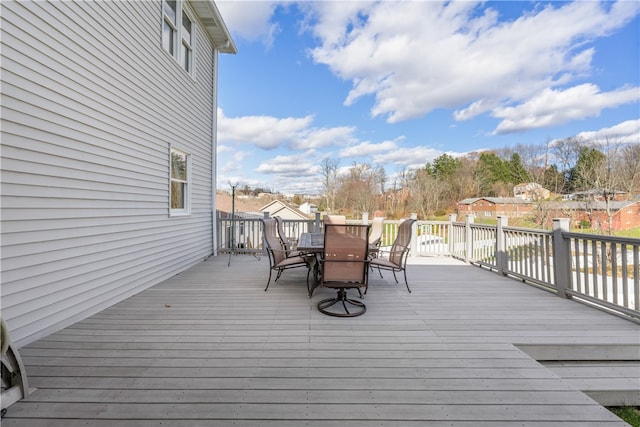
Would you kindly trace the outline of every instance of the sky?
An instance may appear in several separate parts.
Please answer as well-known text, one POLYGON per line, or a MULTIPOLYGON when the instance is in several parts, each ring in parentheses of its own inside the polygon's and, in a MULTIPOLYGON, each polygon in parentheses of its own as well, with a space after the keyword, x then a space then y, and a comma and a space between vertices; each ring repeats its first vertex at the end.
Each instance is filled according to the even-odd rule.
POLYGON ((403 171, 421 168, 441 155, 462 156, 471 152, 527 145, 543 145, 574 136, 595 145, 605 141, 640 144, 640 2, 633 0, 599 2, 497 1, 331 1, 215 1, 239 51, 236 55, 220 54, 218 90, 218 189, 230 190, 232 185, 261 188, 284 194, 319 194, 323 192, 322 163, 326 158, 337 161, 342 172, 358 163, 384 168, 390 184, 403 171))

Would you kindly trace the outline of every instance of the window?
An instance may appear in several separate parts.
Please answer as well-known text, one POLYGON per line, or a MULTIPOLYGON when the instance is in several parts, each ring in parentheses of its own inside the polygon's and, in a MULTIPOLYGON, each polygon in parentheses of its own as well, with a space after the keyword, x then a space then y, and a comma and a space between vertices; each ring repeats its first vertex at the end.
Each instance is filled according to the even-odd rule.
POLYGON ((188 73, 192 73, 193 69, 193 50, 194 24, 182 7, 184 0, 163 0, 163 17, 162 40, 163 48, 177 60, 180 64, 188 73))
POLYGON ((182 60, 181 62, 183 67, 187 72, 191 73, 192 63, 192 23, 188 16, 183 11, 182 16, 182 45, 181 54, 182 60))
POLYGON ((165 0, 163 3, 163 46, 171 55, 175 57, 176 51, 177 27, 175 23, 177 14, 176 12, 177 4, 176 0, 165 0))
POLYGON ((190 214, 190 155, 174 148, 171 148, 170 163, 170 215, 190 214))

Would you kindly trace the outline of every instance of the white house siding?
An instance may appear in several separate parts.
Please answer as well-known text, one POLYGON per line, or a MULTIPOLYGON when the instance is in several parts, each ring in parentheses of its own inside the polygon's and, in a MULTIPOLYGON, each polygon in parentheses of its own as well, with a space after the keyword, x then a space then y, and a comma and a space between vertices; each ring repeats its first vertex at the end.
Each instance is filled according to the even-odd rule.
POLYGON ((215 54, 205 32, 197 25, 195 49, 195 80, 161 47, 161 1, 122 2, 1 1, 2 82, 1 293, 2 316, 8 322, 13 341, 22 346, 96 312, 186 269, 212 253, 212 203, 213 63, 215 54), (169 144, 192 154, 192 212, 190 216, 169 217, 169 144))

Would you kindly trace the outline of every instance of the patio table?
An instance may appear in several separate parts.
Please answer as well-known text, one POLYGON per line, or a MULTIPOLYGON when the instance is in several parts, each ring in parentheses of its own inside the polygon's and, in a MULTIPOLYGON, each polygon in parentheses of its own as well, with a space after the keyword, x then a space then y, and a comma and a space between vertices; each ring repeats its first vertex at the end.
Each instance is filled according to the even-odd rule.
POLYGON ((307 232, 300 235, 296 249, 300 253, 306 253, 315 255, 307 258, 309 262, 309 267, 313 273, 313 282, 309 288, 309 297, 311 297, 315 288, 317 288, 320 282, 319 280, 320 270, 320 263, 324 246, 324 233, 311 233, 307 232))

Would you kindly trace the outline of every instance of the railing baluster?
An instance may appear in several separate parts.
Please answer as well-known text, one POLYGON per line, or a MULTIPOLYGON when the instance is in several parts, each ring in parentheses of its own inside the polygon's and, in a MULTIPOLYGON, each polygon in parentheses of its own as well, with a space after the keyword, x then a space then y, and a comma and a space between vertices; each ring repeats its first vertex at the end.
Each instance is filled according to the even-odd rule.
POLYGON ((594 292, 594 296, 598 299, 600 294, 598 285, 597 272, 598 267, 597 258, 597 242, 594 240, 592 240, 592 249, 591 253, 592 259, 591 263, 592 267, 592 277, 594 292))
POLYGON ((633 272, 634 282, 634 305, 632 308, 637 311, 640 311, 640 258, 640 245, 633 245, 633 266, 634 274, 633 272))
POLYGON ((628 244, 621 244, 621 274, 623 297, 623 306, 627 307, 629 306, 628 281, 628 273, 627 254, 627 250, 628 244))
POLYGON ((582 293, 583 291, 581 277, 580 253, 580 247, 579 243, 580 243, 578 239, 573 239, 574 245, 574 254, 572 258, 575 260, 575 268, 576 272, 575 275, 576 279, 576 283, 575 290, 582 293))
POLYGON ((609 246, 610 250, 612 275, 613 299, 614 304, 618 304, 618 283, 617 276, 618 278, 617 265, 617 243, 610 243, 609 246))

